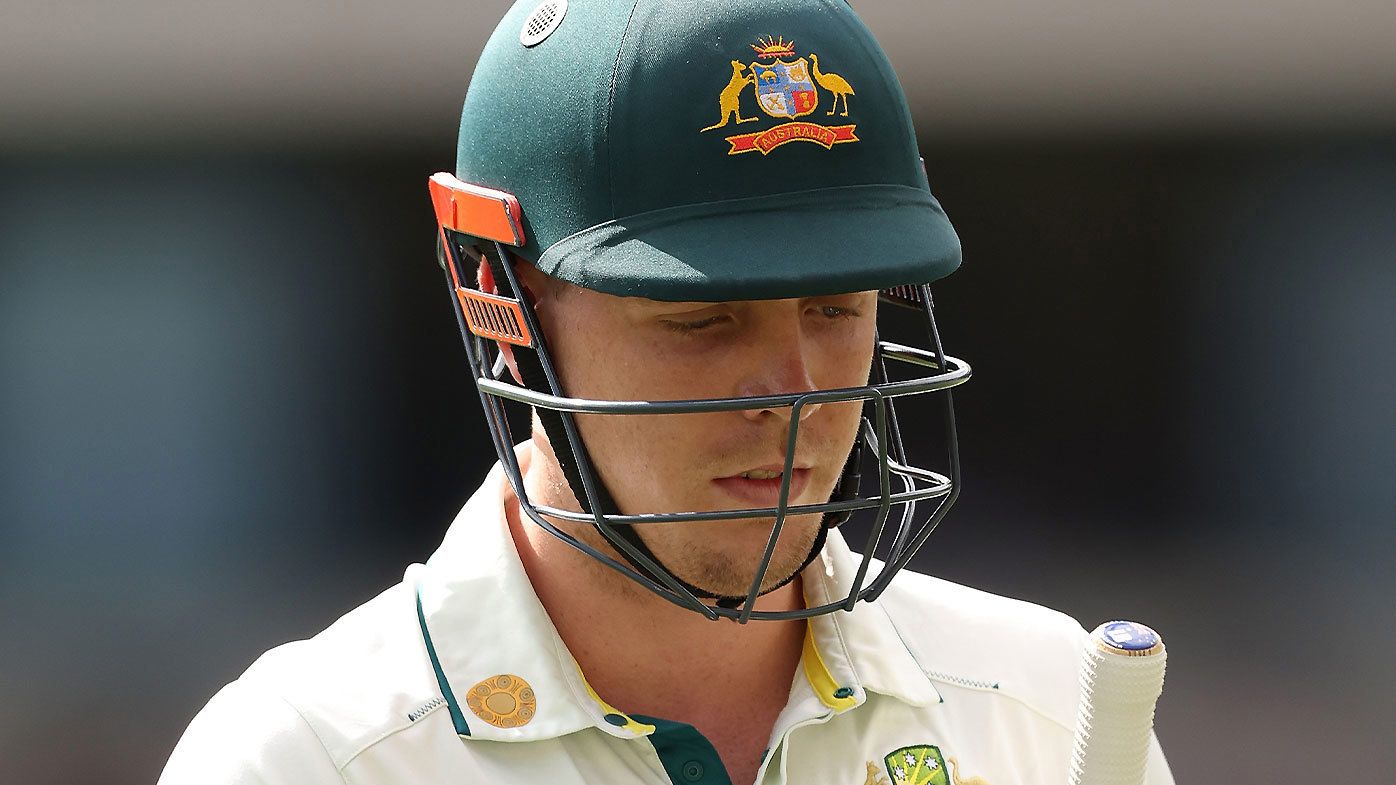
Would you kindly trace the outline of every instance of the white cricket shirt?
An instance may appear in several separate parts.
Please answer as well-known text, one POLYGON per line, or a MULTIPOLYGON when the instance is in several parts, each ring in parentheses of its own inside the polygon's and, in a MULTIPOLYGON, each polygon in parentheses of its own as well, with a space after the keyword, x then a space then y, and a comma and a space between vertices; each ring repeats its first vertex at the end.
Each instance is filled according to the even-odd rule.
MULTIPOLYGON (((680 718, 630 717, 592 691, 533 591, 507 529, 503 508, 504 475, 498 464, 452 524, 442 545, 426 564, 410 566, 402 582, 346 615, 316 637, 274 648, 213 697, 184 733, 159 784, 374 785, 727 785, 729 778, 711 744, 680 718)), ((1076 707, 1078 655, 1086 633, 1073 619, 1047 609, 904 570, 877 602, 813 619, 787 705, 776 722, 758 781, 764 785, 1062 785, 1066 783, 1076 707)), ((836 531, 802 576, 808 603, 846 595, 859 561, 836 531)), ((1172 778, 1155 738, 1145 785, 1172 785, 1172 778)))

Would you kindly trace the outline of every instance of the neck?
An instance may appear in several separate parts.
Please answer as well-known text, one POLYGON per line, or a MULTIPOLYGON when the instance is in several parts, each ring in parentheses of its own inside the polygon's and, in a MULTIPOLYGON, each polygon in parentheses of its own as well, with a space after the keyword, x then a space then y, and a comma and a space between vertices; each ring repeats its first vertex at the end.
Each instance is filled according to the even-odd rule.
MULTIPOLYGON (((690 722, 724 703, 713 699, 712 684, 724 684, 724 694, 747 694, 756 704, 783 706, 802 648, 806 622, 755 622, 743 625, 726 620, 712 621, 663 599, 543 530, 525 516, 513 491, 506 491, 505 508, 510 530, 531 583, 567 647, 597 694, 622 711, 690 722)), ((564 506, 557 497, 567 487, 547 471, 552 461, 530 460, 536 447, 523 446, 519 459, 530 498, 552 506, 564 506)), ((762 610, 784 610, 804 607, 799 579, 757 600, 762 610)), ((616 554, 591 527, 552 519, 553 524, 602 551, 616 554)))

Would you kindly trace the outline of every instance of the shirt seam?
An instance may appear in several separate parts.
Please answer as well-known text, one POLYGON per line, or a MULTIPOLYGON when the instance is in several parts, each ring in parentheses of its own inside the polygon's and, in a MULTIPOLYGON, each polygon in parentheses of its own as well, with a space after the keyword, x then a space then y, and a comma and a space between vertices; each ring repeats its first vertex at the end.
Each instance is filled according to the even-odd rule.
MULTIPOLYGON (((344 785, 349 785, 343 771, 344 766, 338 764, 325 741, 313 725, 305 716, 298 706, 293 703, 283 695, 278 694, 277 698, 295 713, 297 717, 313 735, 327 759, 335 769, 337 775, 344 785)), ((353 756, 343 764, 347 766, 353 756)))
POLYGON ((953 687, 958 687, 996 696, 1015 702, 1057 727, 1069 733, 1074 733, 1072 725, 1061 721, 1033 703, 1015 693, 1001 689, 998 682, 990 684, 942 673, 923 671, 931 681, 939 681, 953 687))
POLYGON ((613 155, 611 129, 620 68, 624 51, 640 0, 634 0, 621 35, 614 63, 608 91, 605 126, 603 130, 606 140, 606 158, 609 213, 613 220, 616 216, 613 155))
POLYGON ((343 779, 342 770, 352 763, 358 757, 373 747, 397 734, 415 727, 424 725, 423 720, 432 715, 438 713, 440 709, 446 707, 444 703, 427 712, 416 720, 405 724, 392 727, 368 741, 364 742, 350 755, 346 758, 342 766, 337 767, 341 770, 341 776, 343 779))
MULTIPOLYGON (((424 720, 444 708, 449 711, 451 704, 438 690, 425 698, 418 704, 418 709, 434 700, 441 701, 413 720, 408 716, 408 722, 391 725, 377 735, 358 742, 339 768, 345 768, 361 755, 376 745, 397 734, 416 726, 425 724, 424 720)), ((428 655, 426 641, 422 634, 425 630, 418 627, 417 643, 419 659, 414 663, 418 666, 425 668, 434 678, 435 670, 428 655)), ((416 610, 418 583, 409 584, 405 581, 399 585, 407 587, 411 609, 413 626, 417 626, 416 610)), ((455 723, 452 717, 451 722, 452 732, 455 733, 455 723)))
POLYGON ((923 670, 922 671, 928 680, 948 682, 954 685, 986 691, 999 691, 999 683, 982 681, 954 675, 938 671, 923 670))

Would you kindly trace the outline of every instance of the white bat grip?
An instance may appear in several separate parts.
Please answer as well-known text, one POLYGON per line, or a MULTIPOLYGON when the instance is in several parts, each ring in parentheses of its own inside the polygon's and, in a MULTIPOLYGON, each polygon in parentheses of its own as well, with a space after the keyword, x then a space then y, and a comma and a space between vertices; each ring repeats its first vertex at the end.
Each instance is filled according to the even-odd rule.
POLYGON ((1101 625, 1088 638, 1083 648, 1079 673, 1081 693, 1076 722, 1069 785, 1141 785, 1145 774, 1156 702, 1161 693, 1166 662, 1166 651, 1157 633, 1145 626, 1131 622, 1117 621, 1101 625))

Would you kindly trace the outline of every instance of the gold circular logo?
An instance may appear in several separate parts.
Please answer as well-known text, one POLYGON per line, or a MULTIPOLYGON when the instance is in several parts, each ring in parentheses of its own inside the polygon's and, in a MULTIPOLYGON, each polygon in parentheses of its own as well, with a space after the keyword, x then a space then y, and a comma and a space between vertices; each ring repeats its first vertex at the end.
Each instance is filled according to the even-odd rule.
POLYGON ((513 728, 527 724, 534 716, 536 709, 536 698, 533 690, 525 680, 515 675, 501 674, 482 680, 469 690, 466 702, 471 711, 487 723, 499 728, 513 728))

